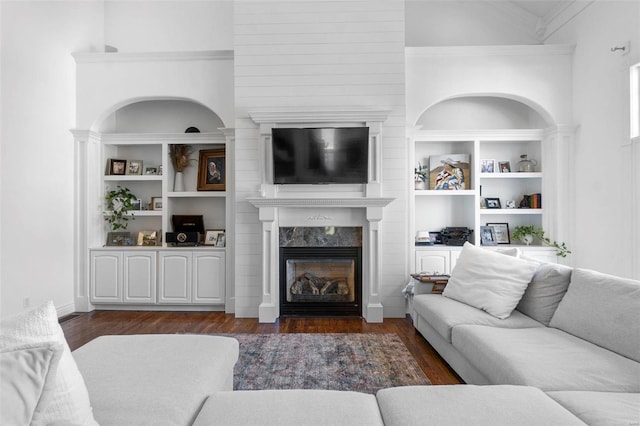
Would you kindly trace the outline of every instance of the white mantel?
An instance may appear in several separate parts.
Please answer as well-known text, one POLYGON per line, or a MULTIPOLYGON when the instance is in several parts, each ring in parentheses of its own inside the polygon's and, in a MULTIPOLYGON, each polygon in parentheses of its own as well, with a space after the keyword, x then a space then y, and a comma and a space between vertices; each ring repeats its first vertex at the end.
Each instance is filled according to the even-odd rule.
POLYGON ((362 316, 369 322, 382 322, 383 316, 380 289, 380 222, 383 217, 383 209, 395 199, 381 196, 382 169, 381 160, 381 125, 387 118, 390 111, 364 108, 350 108, 340 107, 290 111, 273 109, 248 112, 250 116, 260 127, 260 154, 262 173, 261 196, 246 198, 247 202, 258 208, 262 231, 262 300, 259 307, 259 322, 275 322, 280 314, 279 258, 279 228, 283 226, 358 226, 363 228, 363 267, 362 316), (325 126, 329 127, 338 125, 359 126, 369 126, 369 183, 362 185, 273 185, 271 165, 271 129, 279 126, 298 127, 325 126))

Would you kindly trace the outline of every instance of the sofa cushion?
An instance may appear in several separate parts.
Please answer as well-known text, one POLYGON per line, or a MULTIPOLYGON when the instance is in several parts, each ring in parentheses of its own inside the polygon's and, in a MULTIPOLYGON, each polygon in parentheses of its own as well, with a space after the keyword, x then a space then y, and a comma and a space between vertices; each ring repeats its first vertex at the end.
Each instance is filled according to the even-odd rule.
POLYGON ((546 391, 559 390, 581 390, 627 392, 640 392, 640 363, 634 361, 564 332, 553 328, 508 329, 477 325, 460 325, 453 329, 452 344, 474 367, 480 371, 494 384, 508 384, 534 386, 546 391))
POLYGON ((56 344, 62 346, 62 352, 55 377, 55 384, 49 401, 45 409, 36 411, 33 421, 34 425, 47 424, 96 425, 93 415, 88 393, 85 383, 75 362, 58 321, 56 309, 51 301, 32 310, 0 321, 0 351, 15 350, 41 344, 56 344))
POLYGON ((551 321, 549 326, 563 330, 576 336, 640 362, 640 281, 631 280, 584 269, 576 269, 572 274, 572 279, 566 294, 560 303, 551 321))
POLYGON ((595 392, 583 391, 556 391, 547 393, 549 396, 590 426, 604 426, 619 425, 623 426, 636 425, 640 422, 640 393, 595 392))
POLYGON ((465 243, 451 275, 448 283, 443 292, 443 296, 451 298, 483 310, 496 317, 502 319, 507 318, 516 307, 533 276, 537 267, 536 263, 477 247, 469 243, 465 243))
POLYGON ((55 387, 55 377, 58 364, 62 354, 62 345, 50 343, 27 348, 18 349, 0 353, 0 408, 0 424, 7 425, 23 425, 32 424, 34 417, 42 414, 51 398, 55 387))
POLYGON ((518 311, 513 311, 512 315, 507 318, 502 320, 491 315, 486 312, 471 306, 443 296, 438 294, 422 294, 414 297, 413 302, 413 310, 422 317, 445 339, 451 343, 451 331, 453 327, 463 324, 475 324, 514 328, 543 327, 543 325, 525 315, 518 311))
MULTIPOLYGON (((565 294, 569 285, 573 268, 558 264, 546 262, 542 262, 537 265, 536 271, 533 277, 516 308, 519 311, 545 325, 549 325, 552 317, 556 310, 558 305, 565 294)), ((523 256, 522 259, 534 261, 534 259, 530 259, 523 256)))
POLYGON ((94 404, 94 414, 101 426, 114 425, 191 425, 207 397, 214 392, 232 389, 233 369, 239 354, 238 340, 228 337, 201 335, 119 335, 99 337, 73 352, 94 404))
POLYGON ((413 386, 383 389, 377 392, 378 402, 385 426, 425 425, 457 425, 492 426, 535 425, 544 426, 555 425, 560 426, 585 425, 579 419, 548 397, 541 390, 531 387, 507 386, 442 385, 444 386, 413 386))
POLYGON ((302 425, 309 426, 316 425, 349 426, 353 425, 374 426, 383 424, 375 396, 358 392, 327 390, 255 390, 247 391, 220 392, 213 394, 206 402, 193 426, 223 425, 228 426, 259 425, 263 426, 302 425))

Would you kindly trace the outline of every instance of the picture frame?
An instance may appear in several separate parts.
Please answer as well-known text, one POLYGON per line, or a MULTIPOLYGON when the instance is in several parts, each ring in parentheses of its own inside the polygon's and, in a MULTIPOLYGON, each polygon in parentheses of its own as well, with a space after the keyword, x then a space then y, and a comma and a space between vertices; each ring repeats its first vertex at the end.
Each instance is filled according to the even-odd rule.
POLYGON ((443 234, 439 231, 430 231, 429 234, 430 241, 434 244, 443 244, 442 235, 443 234))
POLYGON ((226 245, 226 235, 224 231, 223 230, 220 234, 219 232, 216 242, 216 247, 225 247, 226 245))
POLYGON ((221 247, 225 247, 225 237, 224 239, 225 230, 221 229, 206 229, 204 237, 204 245, 221 247), (221 241, 222 245, 219 245, 219 241, 222 234, 222 239, 221 241))
POLYGON ((446 154, 444 155, 431 155, 429 158, 429 189, 436 190, 467 190, 471 188, 471 180, 470 154, 446 154))
POLYGON ((481 226, 480 231, 481 245, 486 246, 493 246, 497 245, 496 237, 495 232, 493 227, 489 226, 481 226))
POLYGON ((144 169, 144 175, 158 175, 158 166, 146 166, 144 169))
POLYGON ((125 175, 127 170, 127 161, 119 159, 108 159, 108 175, 125 175))
POLYGON ((502 173, 510 173, 511 171, 510 162, 508 161, 502 161, 498 163, 498 171, 502 173))
POLYGON ((495 237, 495 241, 499 244, 510 244, 510 238, 509 227, 508 223, 487 223, 486 225, 492 228, 494 232, 495 237))
POLYGON ((485 198, 485 204, 487 209, 501 209, 501 203, 499 198, 487 198, 489 197, 485 198))
POLYGON ((142 175, 143 169, 143 164, 142 160, 127 160, 126 171, 126 175, 142 175))
POLYGON ((133 245, 133 241, 132 241, 130 232, 126 231, 118 231, 114 232, 108 232, 106 240, 106 246, 129 246, 133 245))
POLYGON ((222 191, 226 190, 226 156, 224 147, 216 149, 199 150, 198 173, 198 180, 197 191, 222 191))
POLYGON ((481 173, 495 173, 496 171, 496 160, 492 159, 484 159, 480 160, 480 167, 481 173))
POLYGON ((505 208, 509 209, 513 209, 516 208, 516 204, 515 200, 507 200, 505 203, 505 208))
POLYGON ((159 231, 152 231, 141 231, 138 233, 137 244, 139 246, 155 246, 159 245, 160 240, 159 239, 159 231))
POLYGON ((136 199, 131 202, 132 206, 133 206, 132 210, 138 210, 138 211, 142 210, 142 200, 140 199, 136 199))
POLYGON ((152 197, 151 200, 151 204, 150 206, 151 210, 155 210, 160 211, 163 209, 162 198, 163 197, 152 197))

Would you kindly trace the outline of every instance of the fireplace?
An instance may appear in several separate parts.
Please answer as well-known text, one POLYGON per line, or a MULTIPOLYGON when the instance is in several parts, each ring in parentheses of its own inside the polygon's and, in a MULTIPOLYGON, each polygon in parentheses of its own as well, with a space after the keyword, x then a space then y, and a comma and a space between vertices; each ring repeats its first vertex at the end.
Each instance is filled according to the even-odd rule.
POLYGON ((330 227, 284 227, 279 230, 280 249, 279 254, 280 315, 313 316, 362 316, 362 227, 330 227))

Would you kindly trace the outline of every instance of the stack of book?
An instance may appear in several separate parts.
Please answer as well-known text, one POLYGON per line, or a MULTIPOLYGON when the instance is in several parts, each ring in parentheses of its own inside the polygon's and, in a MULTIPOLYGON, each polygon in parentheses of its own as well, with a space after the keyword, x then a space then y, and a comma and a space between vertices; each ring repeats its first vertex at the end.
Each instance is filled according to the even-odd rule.
POLYGON ((442 293, 447 284, 450 277, 448 274, 431 274, 420 273, 416 274, 411 274, 412 278, 424 283, 428 283, 432 284, 432 293, 442 293))

